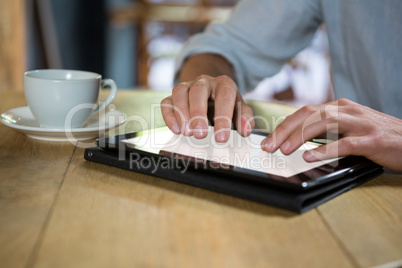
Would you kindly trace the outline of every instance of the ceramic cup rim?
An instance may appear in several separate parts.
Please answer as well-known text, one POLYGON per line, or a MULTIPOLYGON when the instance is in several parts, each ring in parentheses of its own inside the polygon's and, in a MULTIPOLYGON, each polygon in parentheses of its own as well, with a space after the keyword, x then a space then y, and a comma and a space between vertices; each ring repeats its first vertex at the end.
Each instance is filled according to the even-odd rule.
POLYGON ((64 83, 80 83, 102 79, 102 75, 99 74, 94 72, 78 70, 60 69, 36 69, 38 70, 33 70, 27 71, 24 73, 24 77, 28 79, 47 81, 51 82, 64 83), (56 78, 46 77, 54 73, 58 73, 66 75, 69 73, 72 74, 83 74, 87 76, 88 77, 76 78, 76 77, 68 79, 69 78, 56 78))

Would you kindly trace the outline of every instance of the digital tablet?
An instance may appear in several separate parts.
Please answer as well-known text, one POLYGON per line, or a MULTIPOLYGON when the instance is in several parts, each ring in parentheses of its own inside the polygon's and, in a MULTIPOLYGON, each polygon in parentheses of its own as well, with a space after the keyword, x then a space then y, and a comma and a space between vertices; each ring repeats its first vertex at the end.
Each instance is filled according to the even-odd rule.
POLYGON ((307 190, 336 180, 372 169, 377 165, 363 157, 353 156, 309 163, 302 158, 304 151, 323 145, 317 142, 308 141, 292 154, 284 156, 279 149, 274 153, 269 153, 262 150, 260 144, 267 134, 253 133, 248 137, 242 137, 235 130, 231 131, 229 140, 224 143, 216 143, 214 136, 214 128, 210 127, 207 137, 203 139, 197 139, 192 136, 177 135, 171 132, 168 128, 164 127, 116 136, 98 139, 97 144, 102 150, 119 150, 119 156, 139 170, 142 166, 147 168, 151 165, 155 170, 161 167, 165 170, 174 169, 180 169, 183 176, 188 168, 201 171, 206 170, 231 176, 237 179, 251 180, 262 183, 294 190, 307 190))

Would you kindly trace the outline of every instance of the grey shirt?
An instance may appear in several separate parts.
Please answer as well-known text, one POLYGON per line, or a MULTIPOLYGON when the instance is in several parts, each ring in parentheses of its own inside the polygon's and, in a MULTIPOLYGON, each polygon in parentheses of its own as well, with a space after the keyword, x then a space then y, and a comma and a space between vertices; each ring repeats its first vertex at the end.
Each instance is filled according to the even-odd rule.
POLYGON ((262 79, 278 72, 287 61, 310 43, 315 32, 321 23, 325 23, 329 41, 332 75, 336 98, 346 98, 402 119, 402 0, 244 0, 237 5, 228 21, 224 23, 214 23, 208 26, 205 32, 193 36, 185 46, 177 62, 177 71, 188 56, 200 53, 214 53, 225 57, 234 67, 238 87, 241 92, 252 90, 262 79))

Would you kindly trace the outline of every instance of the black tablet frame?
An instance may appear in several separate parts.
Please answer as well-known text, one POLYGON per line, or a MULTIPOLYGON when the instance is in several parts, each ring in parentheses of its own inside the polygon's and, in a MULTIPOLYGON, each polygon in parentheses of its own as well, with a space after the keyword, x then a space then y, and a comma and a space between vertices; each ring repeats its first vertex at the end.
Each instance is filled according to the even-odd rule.
MULTIPOLYGON (((305 172, 300 173, 290 177, 282 177, 280 176, 222 164, 206 160, 202 160, 187 156, 168 152, 153 153, 129 146, 122 141, 129 139, 150 134, 151 130, 146 130, 137 132, 130 133, 109 137, 100 138, 96 140, 96 145, 103 150, 118 151, 119 158, 126 160, 131 154, 135 154, 140 157, 157 157, 169 162, 172 167, 178 167, 182 161, 188 161, 192 169, 206 170, 226 175, 232 176, 237 179, 250 180, 294 191, 304 191, 318 187, 327 183, 330 183, 348 176, 357 175, 373 169, 378 169, 380 166, 363 157, 357 156, 350 156, 339 159, 336 167, 326 164, 305 172)), ((167 127, 163 127, 151 131, 170 131, 167 127)), ((252 132, 258 135, 268 135, 265 133, 252 132)))

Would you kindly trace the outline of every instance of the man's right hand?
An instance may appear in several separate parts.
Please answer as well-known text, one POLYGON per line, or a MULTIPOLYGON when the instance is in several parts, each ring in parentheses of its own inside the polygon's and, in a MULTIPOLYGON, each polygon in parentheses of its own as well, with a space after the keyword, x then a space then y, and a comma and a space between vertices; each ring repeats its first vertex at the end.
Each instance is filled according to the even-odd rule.
POLYGON ((214 115, 215 139, 218 142, 225 142, 229 137, 233 121, 238 132, 243 136, 249 136, 255 124, 252 111, 250 107, 246 105, 233 79, 226 75, 222 75, 214 77, 206 75, 200 75, 193 80, 180 83, 173 88, 172 95, 162 100, 161 105, 162 114, 165 121, 170 130, 176 134, 182 133, 187 136, 194 135, 194 137, 199 139, 207 137, 208 131, 208 121, 207 117, 208 107, 208 102, 212 101, 214 105, 214 115))

